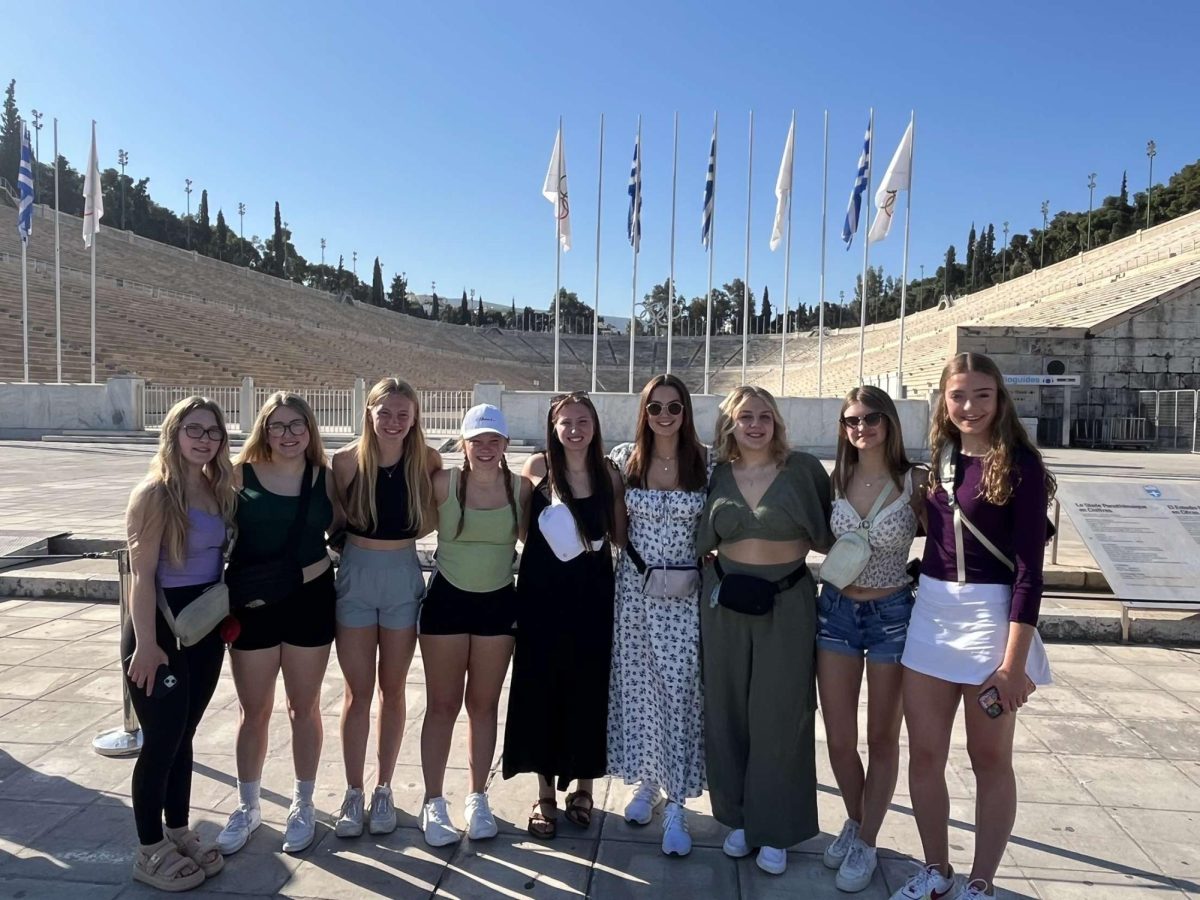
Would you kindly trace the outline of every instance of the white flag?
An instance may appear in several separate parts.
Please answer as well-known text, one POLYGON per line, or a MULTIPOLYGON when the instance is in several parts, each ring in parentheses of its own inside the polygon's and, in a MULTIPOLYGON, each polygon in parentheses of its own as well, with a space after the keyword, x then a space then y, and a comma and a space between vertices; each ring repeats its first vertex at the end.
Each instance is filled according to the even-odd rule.
POLYGON ((568 186, 561 124, 560 123, 542 193, 544 197, 554 204, 557 224, 557 234, 563 251, 569 251, 571 243, 571 231, 569 213, 568 186))
POLYGON ((100 231, 100 221, 104 213, 101 184, 95 133, 95 124, 93 120, 92 127, 92 139, 89 160, 84 183, 84 210, 82 234, 85 248, 91 248, 93 236, 100 231))
POLYGON ((776 183, 775 192, 777 203, 774 223, 769 245, 771 251, 776 250, 783 238, 785 215, 791 201, 793 166, 794 138, 794 120, 790 127, 776 183))
POLYGON ((912 123, 910 122, 878 188, 875 197, 877 213, 868 236, 868 242, 881 241, 888 236, 894 215, 898 192, 910 190, 912 163, 912 123))

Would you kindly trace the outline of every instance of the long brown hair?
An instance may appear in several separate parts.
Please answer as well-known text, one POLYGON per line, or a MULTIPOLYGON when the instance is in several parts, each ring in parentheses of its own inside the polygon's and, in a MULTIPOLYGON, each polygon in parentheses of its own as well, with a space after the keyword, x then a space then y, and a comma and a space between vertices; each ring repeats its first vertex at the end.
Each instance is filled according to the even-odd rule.
POLYGON ((774 421, 773 433, 769 449, 778 464, 782 465, 787 458, 789 450, 786 427, 774 396, 764 388, 751 385, 743 385, 733 390, 720 404, 716 422, 714 447, 717 462, 728 462, 741 457, 734 435, 737 416, 741 409, 750 399, 755 398, 765 403, 771 411, 774 421))
POLYGON ((874 412, 882 413, 887 421, 887 435, 884 447, 884 453, 889 475, 897 489, 903 492, 903 478, 913 465, 906 455, 898 412, 892 398, 883 390, 874 386, 865 385, 853 389, 846 395, 838 415, 838 435, 835 464, 832 475, 832 481, 837 495, 844 496, 859 459, 859 451, 847 437, 847 429, 840 420, 850 405, 857 402, 874 412))
MULTIPOLYGON (((467 450, 468 439, 460 438, 458 442, 459 451, 463 453, 463 462, 457 485, 456 497, 459 507, 459 519, 454 536, 456 539, 460 536, 464 527, 467 509, 466 500, 468 478, 471 470, 467 450)), ((520 516, 513 484, 513 480, 504 451, 500 457, 500 466, 505 487, 506 496, 514 518, 513 533, 517 535, 519 528, 520 516)))
POLYGON ((234 461, 235 465, 268 461, 272 458, 267 432, 268 420, 275 411, 283 407, 291 409, 303 418, 309 435, 309 440, 306 450, 307 465, 324 468, 328 462, 314 413, 307 402, 301 395, 286 391, 277 391, 269 396, 260 410, 249 435, 234 461))
POLYGON ((677 467, 679 487, 686 491, 703 490, 707 483, 706 451, 696 432, 690 394, 684 382, 676 376, 669 374, 659 374, 650 379, 641 391, 638 409, 634 447, 625 466, 628 485, 637 488, 645 487, 644 478, 653 449, 654 433, 650 427, 647 406, 654 390, 662 385, 675 389, 683 406, 683 419, 678 430, 677 467))
MULTIPOLYGON (((170 563, 181 565, 186 558, 189 521, 184 468, 179 441, 184 419, 195 410, 207 410, 213 414, 222 432, 221 443, 211 461, 204 466, 203 473, 210 486, 221 517, 228 527, 233 524, 237 498, 232 486, 232 465, 230 460, 228 434, 223 413, 216 401, 200 396, 192 396, 179 401, 168 412, 162 423, 157 450, 150 463, 148 472, 143 484, 149 487, 149 502, 158 504, 158 511, 164 522, 163 541, 170 563)), ((138 497, 142 491, 135 491, 133 497, 138 497)))
POLYGON ((611 539, 615 525, 613 510, 614 494, 609 472, 611 465, 604 455, 600 420, 594 405, 585 392, 574 392, 553 397, 547 417, 547 479, 551 494, 560 497, 571 513, 581 538, 590 553, 592 547, 586 536, 578 500, 573 495, 567 476, 565 449, 557 436, 555 425, 559 414, 564 407, 572 403, 583 405, 592 417, 593 435, 587 450, 587 470, 592 493, 601 499, 601 518, 605 536, 611 539))
POLYGON ((381 379, 372 387, 365 400, 361 436, 351 445, 355 451, 356 473, 350 485, 346 505, 347 518, 353 527, 372 532, 378 523, 375 495, 380 453, 378 440, 374 432, 372 409, 392 395, 401 395, 413 403, 413 419, 402 446, 403 473, 408 487, 407 526, 420 532, 431 506, 433 493, 428 458, 431 451, 426 444, 421 422, 419 396, 408 383, 395 377, 381 379))
POLYGON ((941 454, 956 452, 961 440, 960 431, 950 419, 945 398, 946 384, 952 376, 969 372, 977 372, 993 379, 996 384, 996 412, 990 428, 990 446, 984 457, 984 469, 981 484, 981 496, 990 503, 1003 506, 1010 500, 1014 486, 1012 474, 1016 455, 1023 452, 1035 458, 1042 469, 1048 501, 1056 492, 1056 480, 1045 465, 1041 454, 1021 423, 999 367, 987 355, 962 351, 949 359, 942 372, 930 430, 931 470, 929 480, 931 490, 939 484, 939 461, 941 454))

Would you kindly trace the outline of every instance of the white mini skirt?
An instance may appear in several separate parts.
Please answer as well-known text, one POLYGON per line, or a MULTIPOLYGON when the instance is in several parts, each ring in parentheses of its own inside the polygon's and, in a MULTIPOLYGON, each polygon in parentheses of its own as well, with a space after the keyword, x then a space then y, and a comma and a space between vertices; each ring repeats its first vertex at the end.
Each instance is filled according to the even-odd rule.
MULTIPOLYGON (((961 584, 939 580, 922 575, 919 580, 902 660, 904 666, 917 672, 958 684, 981 685, 1003 662, 1009 631, 1009 618, 1012 587, 999 584, 961 584)), ((1036 685, 1052 683, 1049 664, 1040 635, 1035 633, 1026 662, 1026 674, 1036 685)))

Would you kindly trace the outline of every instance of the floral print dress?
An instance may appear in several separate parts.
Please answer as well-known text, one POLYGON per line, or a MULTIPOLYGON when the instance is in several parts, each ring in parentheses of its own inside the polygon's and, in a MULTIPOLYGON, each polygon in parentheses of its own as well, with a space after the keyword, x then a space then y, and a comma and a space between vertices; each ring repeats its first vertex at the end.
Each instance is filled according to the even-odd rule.
MULTIPOLYGON (((608 769, 629 784, 646 781, 659 785, 671 800, 678 802, 699 796, 705 788, 703 713, 703 697, 700 674, 699 594, 677 599, 649 598, 642 593, 643 577, 624 552, 618 562, 608 718, 608 769)), ((647 565, 687 563, 696 559, 695 540, 698 520, 706 502, 706 491, 673 491, 627 488, 628 538, 647 565)), ((622 444, 612 450, 610 457, 623 474, 634 445, 622 444)))

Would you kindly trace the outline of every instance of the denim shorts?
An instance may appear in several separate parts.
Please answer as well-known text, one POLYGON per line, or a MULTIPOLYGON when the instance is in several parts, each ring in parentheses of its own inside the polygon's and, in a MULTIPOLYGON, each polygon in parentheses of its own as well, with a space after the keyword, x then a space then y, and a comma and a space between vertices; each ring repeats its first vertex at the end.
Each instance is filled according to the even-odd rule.
POLYGON ((845 596, 831 584, 823 583, 817 600, 818 620, 817 645, 819 649, 862 658, 864 654, 869 662, 882 663, 899 663, 903 654, 913 603, 913 591, 911 586, 905 586, 884 597, 874 600, 854 600, 845 596))

